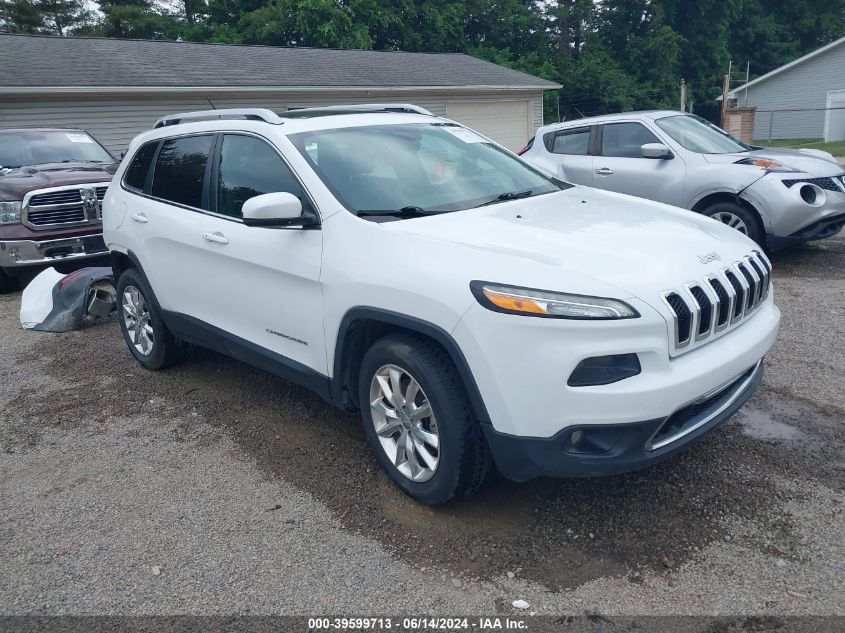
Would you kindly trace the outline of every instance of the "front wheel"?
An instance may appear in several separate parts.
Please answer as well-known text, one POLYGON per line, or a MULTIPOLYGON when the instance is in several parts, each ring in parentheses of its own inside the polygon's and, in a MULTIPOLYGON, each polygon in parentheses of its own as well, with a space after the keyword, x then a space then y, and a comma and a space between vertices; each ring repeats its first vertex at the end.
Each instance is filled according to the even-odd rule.
POLYGON ((0 269, 0 292, 10 292, 18 289, 19 285, 19 281, 17 277, 8 276, 3 269, 0 269))
POLYGON ((166 326, 152 298, 152 293, 142 276, 136 270, 130 269, 122 273, 116 286, 116 295, 119 302, 120 326, 127 346, 140 365, 148 369, 155 370, 176 364, 184 358, 187 346, 185 342, 175 338, 166 326))
POLYGON ((360 369, 359 384, 359 397, 364 425, 370 443, 384 469, 401 489, 416 500, 429 505, 442 504, 457 496, 469 495, 483 483, 491 467, 489 452, 459 375, 448 355, 437 345, 423 338, 406 334, 395 334, 379 340, 366 353, 360 369))
POLYGON ((762 246, 765 246, 765 233, 760 219, 756 212, 744 206, 734 202, 718 202, 703 210, 702 214, 710 217, 744 234, 762 246))

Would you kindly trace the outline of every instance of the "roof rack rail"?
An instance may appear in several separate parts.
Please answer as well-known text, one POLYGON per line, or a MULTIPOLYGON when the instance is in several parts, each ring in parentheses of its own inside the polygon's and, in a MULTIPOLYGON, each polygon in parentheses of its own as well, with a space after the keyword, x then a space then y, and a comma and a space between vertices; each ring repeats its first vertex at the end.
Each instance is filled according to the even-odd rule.
POLYGON ((356 104, 338 105, 322 106, 292 110, 292 112, 298 112, 311 110, 318 111, 331 111, 335 110, 342 111, 371 112, 398 112, 415 113, 430 116, 435 116, 429 110, 413 104, 403 103, 367 103, 363 104, 356 104))
POLYGON ((278 125, 285 121, 269 109, 257 108, 237 108, 235 109, 222 109, 190 112, 173 114, 162 117, 154 124, 153 129, 178 124, 188 120, 214 119, 233 118, 241 118, 249 120, 256 120, 278 125))

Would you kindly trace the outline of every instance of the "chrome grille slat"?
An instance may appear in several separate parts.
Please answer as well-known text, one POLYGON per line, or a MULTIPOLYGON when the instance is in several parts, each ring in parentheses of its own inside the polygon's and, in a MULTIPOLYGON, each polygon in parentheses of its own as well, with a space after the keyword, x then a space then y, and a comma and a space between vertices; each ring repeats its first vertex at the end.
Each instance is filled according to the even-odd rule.
POLYGON ((758 250, 752 254, 734 262, 717 272, 706 275, 701 282, 695 281, 685 284, 683 288, 664 291, 660 297, 673 317, 671 324, 674 334, 674 352, 684 351, 719 335, 740 324, 767 300, 771 282, 771 265, 758 250))
POLYGON ((68 203, 76 203, 81 201, 80 189, 76 188, 71 190, 33 195, 28 202, 32 206, 41 206, 68 203))

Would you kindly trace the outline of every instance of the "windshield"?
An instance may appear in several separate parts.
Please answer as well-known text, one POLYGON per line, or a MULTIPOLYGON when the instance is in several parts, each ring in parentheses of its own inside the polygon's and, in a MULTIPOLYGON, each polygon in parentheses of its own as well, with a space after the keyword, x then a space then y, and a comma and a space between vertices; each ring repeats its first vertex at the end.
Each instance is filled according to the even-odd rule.
POLYGON ((0 167, 6 168, 49 163, 66 162, 84 162, 111 163, 115 160, 105 149, 84 131, 68 130, 16 130, 0 133, 0 167))
POLYGON ((426 123, 365 126, 306 132, 290 135, 291 140, 334 194, 350 211, 364 215, 411 209, 418 214, 455 211, 506 200, 558 191, 561 187, 550 179, 468 129, 453 124, 426 123))
POLYGON ((701 118, 693 115, 678 115, 657 119, 655 123, 673 139, 685 148, 694 152, 708 154, 723 154, 749 151, 750 147, 734 138, 720 128, 701 118))

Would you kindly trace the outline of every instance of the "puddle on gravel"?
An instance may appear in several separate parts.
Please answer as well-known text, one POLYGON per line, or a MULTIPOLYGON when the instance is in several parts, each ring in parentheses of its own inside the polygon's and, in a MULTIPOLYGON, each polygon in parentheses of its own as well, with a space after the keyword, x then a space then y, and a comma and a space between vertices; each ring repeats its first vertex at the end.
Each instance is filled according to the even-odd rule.
POLYGON ((767 440, 793 441, 802 439, 806 437, 799 429, 787 423, 775 419, 770 413, 757 409, 749 408, 743 411, 737 417, 745 434, 756 439, 767 440))

